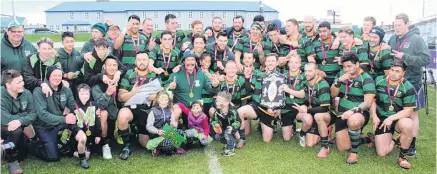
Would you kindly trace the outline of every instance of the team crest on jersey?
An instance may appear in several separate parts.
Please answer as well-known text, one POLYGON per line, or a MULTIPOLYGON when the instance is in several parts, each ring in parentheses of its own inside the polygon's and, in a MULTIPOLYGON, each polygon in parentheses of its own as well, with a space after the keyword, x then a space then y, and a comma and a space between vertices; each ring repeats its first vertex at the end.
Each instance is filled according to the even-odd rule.
POLYGON ((80 60, 80 56, 76 56, 76 60, 80 60))
POLYGON ((60 100, 61 102, 66 101, 66 97, 65 94, 61 94, 60 96, 60 100))
POLYGON ((405 42, 404 47, 405 48, 409 48, 410 42, 405 42))
POLYGON ((399 92, 396 94, 396 97, 401 97, 402 96, 402 92, 401 91, 397 91, 399 92))
POLYGON ((20 104, 22 105, 22 109, 25 110, 27 107, 27 101, 24 101, 20 104))
POLYGON ((195 82, 195 86, 198 87, 200 86, 200 81, 198 80, 193 81, 195 82))
POLYGON ((358 87, 359 86, 359 82, 355 82, 354 85, 354 87, 358 87))
POLYGON ((25 50, 25 54, 27 58, 31 53, 31 51, 25 50))

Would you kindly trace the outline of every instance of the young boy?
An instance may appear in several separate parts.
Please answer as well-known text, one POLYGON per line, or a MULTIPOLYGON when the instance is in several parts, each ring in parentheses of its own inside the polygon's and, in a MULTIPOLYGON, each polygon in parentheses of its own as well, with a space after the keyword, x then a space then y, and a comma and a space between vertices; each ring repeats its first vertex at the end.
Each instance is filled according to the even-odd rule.
POLYGON ((72 129, 71 137, 76 137, 70 140, 71 144, 76 147, 75 148, 74 156, 79 158, 80 162, 80 166, 85 169, 89 168, 89 165, 87 161, 93 144, 99 144, 101 137, 101 125, 97 115, 99 114, 99 110, 96 110, 96 107, 94 106, 92 101, 90 101, 91 91, 90 87, 86 84, 80 84, 77 89, 78 93, 78 100, 75 105, 75 112, 77 123, 76 125, 70 125, 72 129))
POLYGON ((235 154, 235 145, 234 140, 240 138, 240 137, 237 131, 240 129, 241 123, 240 118, 237 111, 229 106, 232 98, 231 94, 225 91, 223 91, 218 93, 216 100, 216 105, 217 109, 214 114, 211 124, 213 127, 216 134, 215 139, 221 142, 225 142, 226 146, 222 154, 224 156, 231 156, 235 154))

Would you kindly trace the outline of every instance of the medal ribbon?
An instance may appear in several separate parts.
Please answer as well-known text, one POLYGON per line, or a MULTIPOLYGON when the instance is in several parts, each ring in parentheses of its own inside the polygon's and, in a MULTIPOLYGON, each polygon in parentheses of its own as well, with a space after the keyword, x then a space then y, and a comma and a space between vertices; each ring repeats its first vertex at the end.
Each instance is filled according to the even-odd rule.
POLYGON ((190 76, 189 77, 189 73, 190 72, 186 71, 186 76, 188 84, 190 88, 190 93, 192 93, 194 86, 194 82, 196 79, 196 73, 197 75, 196 70, 194 70, 193 72, 194 76, 192 85, 191 83, 190 76))
POLYGON ((399 51, 399 53, 401 49, 407 40, 407 37, 403 39, 403 41, 398 45, 397 43, 397 51, 399 51))
MULTIPOLYGON (((75 104, 75 107, 77 111, 79 114, 79 115, 82 119, 83 125, 84 123, 87 129, 88 130, 89 130, 91 118, 88 118, 88 123, 86 123, 83 115, 82 112, 81 113, 77 104, 75 104)), ((91 101, 90 103, 90 107, 92 107, 91 101)))
POLYGON ((167 56, 167 60, 166 62, 166 58, 164 50, 164 46, 162 49, 162 54, 165 68, 166 72, 168 68, 170 63, 172 50, 171 48, 170 51, 168 58, 167 56))
POLYGON ((395 98, 400 86, 400 81, 398 84, 392 97, 390 94, 391 93, 390 90, 391 90, 390 85, 391 87, 390 82, 390 77, 388 77, 388 81, 387 90, 388 95, 390 98, 390 105, 394 105, 393 104, 395 100, 395 98))
MULTIPOLYGON (((296 85, 297 85, 298 77, 299 77, 301 73, 300 69, 297 75, 294 80, 295 80, 293 84, 291 89, 295 89, 296 85)), ((291 71, 288 76, 288 82, 291 82, 292 78, 291 80, 291 71)))
MULTIPOLYGON (((313 88, 310 88, 310 84, 308 84, 308 89, 309 101, 309 105, 312 105, 312 100, 315 93, 315 92, 314 88, 316 84, 314 84, 313 88)), ((318 82, 316 81, 321 77, 317 77, 317 78, 314 82, 314 83, 318 82)))
MULTIPOLYGON (((323 45, 326 45, 322 42, 321 50, 322 52, 323 61, 327 62, 326 61, 327 55, 326 55, 324 47, 326 47, 323 45)), ((328 50, 326 51, 329 51, 332 45, 332 38, 329 42, 330 44, 328 46, 328 50)))

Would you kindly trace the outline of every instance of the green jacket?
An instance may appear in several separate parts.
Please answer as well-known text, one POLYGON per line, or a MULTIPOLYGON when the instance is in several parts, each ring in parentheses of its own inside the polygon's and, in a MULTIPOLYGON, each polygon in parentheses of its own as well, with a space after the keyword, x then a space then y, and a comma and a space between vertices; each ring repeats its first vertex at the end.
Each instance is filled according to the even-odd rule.
POLYGON ((117 120, 117 115, 119 110, 117 107, 116 99, 115 96, 110 96, 106 94, 106 90, 108 86, 105 84, 101 83, 92 87, 92 96, 95 102, 94 102, 97 108, 102 110, 106 110, 108 112, 110 120, 117 120))
MULTIPOLYGON (((81 55, 82 57, 85 53, 92 52, 93 52, 95 46, 94 41, 91 37, 91 39, 85 42, 81 50, 81 55)), ((114 50, 113 49, 113 45, 114 43, 108 38, 104 38, 108 41, 109 47, 109 51, 110 55, 114 50)))
POLYGON ((26 63, 25 68, 23 72, 23 75, 25 84, 25 88, 30 90, 31 92, 35 88, 40 86, 44 81, 46 77, 47 67, 52 66, 50 65, 55 65, 62 70, 62 66, 61 65, 58 61, 57 57, 51 57, 47 63, 42 63, 39 57, 39 53, 36 54, 31 56, 26 63))
POLYGON ((407 66, 405 75, 408 81, 414 85, 412 86, 420 86, 422 83, 422 77, 423 73, 422 71, 422 67, 429 65, 431 62, 430 52, 427 45, 423 39, 420 35, 419 29, 413 25, 409 27, 409 30, 404 36, 400 37, 393 35, 390 39, 388 43, 391 46, 392 50, 396 50, 404 53, 402 58, 404 62, 407 66), (403 47, 398 50, 397 45, 403 47), (402 44, 405 38, 405 41, 403 45, 402 44))
POLYGON ((65 74, 66 73, 73 72, 76 74, 73 78, 73 80, 67 80, 70 84, 71 87, 74 88, 81 83, 82 83, 83 79, 83 74, 81 70, 85 61, 78 51, 73 48, 71 54, 67 53, 64 48, 59 48, 57 52, 58 52, 58 60, 60 63, 65 74))
POLYGON ((9 122, 15 120, 19 120, 22 126, 23 125, 28 125, 32 123, 36 118, 37 116, 35 110, 33 98, 32 93, 26 89, 24 89, 24 91, 18 95, 16 99, 13 98, 7 91, 5 86, 0 86, 1 94, 1 125, 2 125, 6 126, 9 122))
POLYGON ((52 89, 53 93, 52 96, 46 97, 42 91, 41 87, 36 87, 33 93, 34 100, 39 102, 35 102, 36 113, 38 117, 33 124, 35 129, 47 129, 51 128, 60 124, 65 124, 66 122, 65 116, 63 114, 65 108, 68 108, 70 111, 70 113, 74 113, 75 108, 74 104, 76 103, 74 99, 73 95, 70 89, 64 87, 61 83, 56 90, 52 89))
POLYGON ((25 65, 26 60, 29 56, 34 54, 37 53, 37 49, 28 41, 23 38, 21 45, 17 47, 13 47, 12 45, 9 41, 7 37, 7 34, 5 34, 1 41, 1 70, 3 71, 9 69, 14 69, 19 71, 22 72, 25 65))

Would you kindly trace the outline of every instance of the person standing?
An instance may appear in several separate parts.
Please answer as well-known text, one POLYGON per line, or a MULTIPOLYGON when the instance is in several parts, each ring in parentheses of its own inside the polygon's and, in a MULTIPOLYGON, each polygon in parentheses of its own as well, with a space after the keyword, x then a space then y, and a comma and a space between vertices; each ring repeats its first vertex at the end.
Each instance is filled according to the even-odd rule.
POLYGON ((62 68, 65 72, 62 78, 68 82, 69 82, 69 87, 70 85, 72 91, 75 98, 77 97, 77 86, 82 83, 84 76, 83 78, 83 73, 81 71, 82 68, 84 63, 83 57, 80 56, 80 52, 75 49, 74 47, 75 43, 74 36, 72 32, 65 32, 63 33, 62 34, 62 42, 63 48, 59 48, 57 51, 58 55, 58 60, 61 64, 62 68))
MULTIPOLYGON (((165 16, 165 29, 166 31, 170 31, 173 39, 172 47, 178 47, 176 48, 181 49, 182 47, 182 42, 185 37, 185 35, 182 31, 178 31, 178 22, 176 16, 172 14, 169 14, 165 16)), ((160 38, 161 40, 161 33, 157 35, 155 41, 157 45, 158 45, 162 44, 160 38)))
POLYGON ((423 67, 429 65, 431 62, 430 52, 424 40, 420 35, 419 30, 416 26, 412 25, 410 26, 408 14, 402 13, 397 15, 396 15, 394 23, 395 33, 390 39, 388 43, 392 48, 392 53, 391 55, 398 59, 402 59, 407 67, 406 69, 405 78, 413 85, 416 90, 417 100, 417 106, 411 117, 410 117, 413 121, 413 139, 409 151, 408 156, 416 156, 416 137, 418 136, 419 126, 419 115, 418 110, 425 108, 425 99, 422 81, 423 67))

